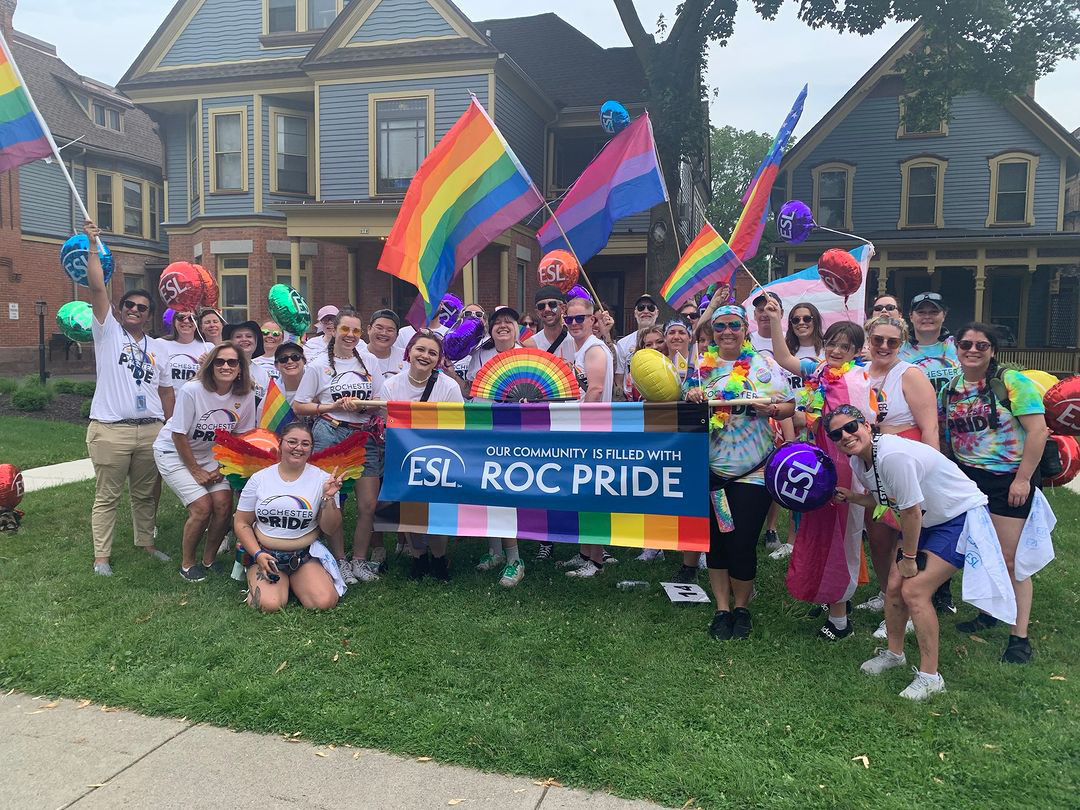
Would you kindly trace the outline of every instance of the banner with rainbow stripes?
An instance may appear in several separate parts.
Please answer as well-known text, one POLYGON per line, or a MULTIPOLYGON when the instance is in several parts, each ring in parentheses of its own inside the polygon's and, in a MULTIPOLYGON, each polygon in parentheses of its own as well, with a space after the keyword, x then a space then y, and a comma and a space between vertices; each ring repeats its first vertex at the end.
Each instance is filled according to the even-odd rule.
POLYGON ((384 478, 375 528, 454 536, 491 537, 689 551, 708 550, 709 534, 707 405, 687 403, 506 403, 389 403, 384 478))

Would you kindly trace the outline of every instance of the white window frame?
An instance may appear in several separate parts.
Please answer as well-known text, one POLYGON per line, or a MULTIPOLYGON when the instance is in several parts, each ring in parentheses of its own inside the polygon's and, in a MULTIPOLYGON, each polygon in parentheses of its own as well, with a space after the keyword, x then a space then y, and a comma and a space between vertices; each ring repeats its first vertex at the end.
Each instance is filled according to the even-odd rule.
POLYGON ((209 113, 210 159, 210 194, 243 194, 249 191, 248 119, 248 111, 246 105, 236 107, 224 107, 211 109, 209 113), (217 168, 217 143, 216 118, 239 115, 240 119, 240 126, 241 186, 237 188, 222 188, 218 187, 217 168))
POLYGON ((313 112, 271 106, 268 109, 269 113, 270 167, 270 193, 295 196, 314 196, 315 163, 314 156, 314 116, 313 112), (279 189, 277 173, 278 165, 277 130, 277 121, 283 117, 303 118, 307 122, 307 192, 284 191, 279 189))

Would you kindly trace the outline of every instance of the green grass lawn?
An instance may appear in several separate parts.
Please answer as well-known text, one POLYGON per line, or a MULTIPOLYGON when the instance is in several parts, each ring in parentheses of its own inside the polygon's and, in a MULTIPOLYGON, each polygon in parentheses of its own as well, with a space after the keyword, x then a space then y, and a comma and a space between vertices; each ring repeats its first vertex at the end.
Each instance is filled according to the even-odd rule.
MULTIPOLYGON (((571 581, 549 567, 531 566, 521 587, 506 591, 470 567, 482 550, 475 540, 452 547, 455 578, 449 587, 410 584, 399 569, 378 583, 355 588, 335 611, 320 615, 295 608, 264 617, 241 605, 238 583, 224 579, 193 585, 132 549, 127 511, 121 517, 112 579, 91 577, 87 520, 93 485, 88 482, 28 495, 23 531, 0 540, 0 687, 96 701, 240 729, 292 734, 317 742, 352 743, 500 772, 524 774, 681 807, 855 808, 1076 806, 1080 736, 1080 612, 1075 555, 1080 549, 1080 498, 1056 493, 1058 559, 1037 580, 1032 636, 1037 658, 1027 667, 999 664, 1008 630, 994 629, 977 640, 943 625, 941 667, 950 691, 927 703, 913 704, 896 697, 912 675, 898 669, 876 679, 860 674, 858 664, 873 653, 876 618, 856 616, 856 635, 835 646, 814 638, 819 623, 783 591, 784 564, 763 558, 751 641, 722 644, 708 639, 709 606, 673 607, 657 591, 617 591, 621 578, 661 579, 674 571, 676 561, 647 565, 624 560, 598 580, 571 581)), ((183 513, 168 495, 160 517, 161 547, 174 552, 183 513)))
POLYGON ((67 422, 9 415, 0 415, 0 463, 11 463, 23 470, 87 457, 86 436, 86 426, 67 422))

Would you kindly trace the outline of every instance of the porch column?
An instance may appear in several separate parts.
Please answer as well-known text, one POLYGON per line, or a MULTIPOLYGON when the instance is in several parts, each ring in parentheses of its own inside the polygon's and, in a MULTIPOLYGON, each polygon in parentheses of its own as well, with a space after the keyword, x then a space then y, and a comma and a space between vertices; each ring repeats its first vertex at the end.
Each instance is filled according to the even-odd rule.
POLYGON ((880 296, 885 294, 887 290, 887 250, 882 250, 879 256, 879 269, 877 283, 877 295, 880 296))
POLYGON ((301 245, 299 237, 291 237, 290 242, 290 286, 295 290, 300 291, 300 276, 301 258, 300 247, 301 245))
POLYGON ((500 281, 500 298, 499 296, 500 305, 505 306, 509 305, 509 248, 501 248, 499 255, 500 281))
POLYGON ((347 300, 351 306, 355 308, 357 303, 356 290, 356 276, 357 252, 355 248, 349 247, 347 254, 347 300))
POLYGON ((984 321, 984 302, 986 283, 985 248, 977 248, 977 254, 975 272, 975 290, 974 317, 976 321, 984 321))
POLYGON ((474 258, 467 263, 462 269, 463 291, 463 304, 468 305, 476 303, 475 298, 475 287, 476 259, 474 258))

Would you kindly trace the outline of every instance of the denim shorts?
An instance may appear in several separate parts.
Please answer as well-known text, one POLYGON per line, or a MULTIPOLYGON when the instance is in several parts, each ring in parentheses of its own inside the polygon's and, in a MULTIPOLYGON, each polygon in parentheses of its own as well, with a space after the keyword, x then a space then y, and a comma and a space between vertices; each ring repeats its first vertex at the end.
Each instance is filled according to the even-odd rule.
MULTIPOLYGON (((348 427, 333 425, 325 419, 316 419, 313 426, 313 452, 318 452, 344 441, 356 431, 348 427)), ((365 458, 362 478, 381 477, 383 473, 383 464, 384 446, 376 441, 374 437, 370 437, 365 445, 365 458)))
POLYGON ((936 526, 923 527, 920 533, 918 547, 919 551, 931 552, 956 568, 963 569, 965 560, 964 555, 957 552, 956 547, 966 522, 967 513, 964 513, 936 526))

